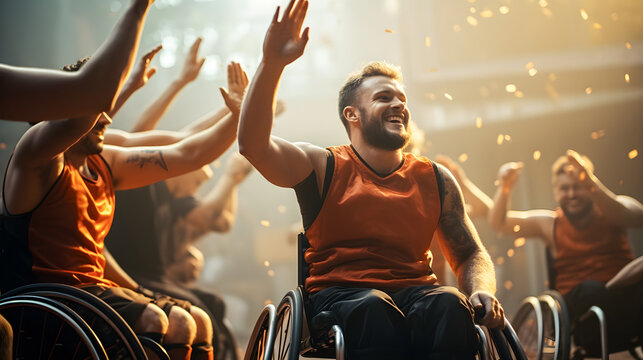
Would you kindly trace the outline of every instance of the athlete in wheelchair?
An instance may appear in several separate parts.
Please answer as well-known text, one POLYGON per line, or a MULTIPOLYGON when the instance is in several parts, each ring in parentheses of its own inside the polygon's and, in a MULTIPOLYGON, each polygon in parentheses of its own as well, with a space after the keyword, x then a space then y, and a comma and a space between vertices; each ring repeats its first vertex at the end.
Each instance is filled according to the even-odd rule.
POLYGON ((308 38, 308 29, 301 31, 308 5, 307 1, 292 0, 281 16, 277 9, 264 41, 263 58, 244 102, 240 120, 239 150, 266 179, 278 186, 294 188, 299 201, 309 247, 304 256, 310 273, 304 284, 311 304, 311 329, 313 333, 338 323, 343 331, 349 358, 386 359, 434 356, 472 358, 478 347, 478 337, 474 322, 474 308, 486 311, 481 323, 493 328, 504 326, 503 310, 496 298, 494 268, 465 212, 459 188, 449 171, 427 159, 401 152, 409 137, 408 125, 410 116, 398 68, 382 63, 371 63, 349 79, 340 92, 339 115, 349 134, 350 144, 326 149, 311 144, 293 143, 270 135, 277 86, 284 67, 302 55, 308 38), (456 273, 464 293, 453 287, 439 286, 431 268, 430 242, 436 231, 449 263, 456 273))
POLYGON ((592 162, 569 149, 567 153, 554 162, 552 169, 552 179, 555 199, 560 206, 555 210, 509 211, 510 195, 522 167, 522 163, 509 163, 502 166, 499 172, 499 184, 490 215, 492 226, 498 231, 517 237, 538 237, 546 244, 549 260, 550 290, 539 297, 538 301, 527 300, 524 306, 535 309, 542 303, 542 321, 546 332, 548 318, 552 319, 555 329, 551 339, 541 335, 539 341, 562 344, 563 351, 556 345, 556 353, 560 359, 568 358, 570 349, 567 338, 572 334, 576 348, 573 356, 580 358, 586 355, 607 357, 607 353, 625 350, 641 345, 643 340, 643 268, 641 258, 634 260, 626 234, 627 227, 643 227, 643 205, 631 197, 613 194, 594 174, 592 162), (603 323, 596 320, 604 316, 603 323))

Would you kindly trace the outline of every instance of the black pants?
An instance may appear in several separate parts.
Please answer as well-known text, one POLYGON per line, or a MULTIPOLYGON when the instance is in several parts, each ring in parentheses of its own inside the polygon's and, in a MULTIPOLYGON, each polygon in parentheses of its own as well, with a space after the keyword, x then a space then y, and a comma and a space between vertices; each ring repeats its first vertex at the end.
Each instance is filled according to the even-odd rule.
POLYGON ((344 333, 348 359, 472 359, 477 349, 478 339, 473 320, 473 308, 466 296, 453 287, 430 285, 410 287, 397 292, 385 292, 377 289, 330 287, 310 296, 311 318, 323 311, 330 311, 336 317, 344 333))
POLYGON ((605 312, 608 338, 609 353, 626 350, 632 343, 632 339, 638 336, 640 344, 643 333, 643 283, 637 284, 622 288, 608 290, 603 283, 596 281, 584 281, 570 290, 564 297, 569 313, 575 343, 586 349, 590 356, 600 356, 600 332, 598 323, 594 316, 577 322, 593 305, 597 305, 605 312))

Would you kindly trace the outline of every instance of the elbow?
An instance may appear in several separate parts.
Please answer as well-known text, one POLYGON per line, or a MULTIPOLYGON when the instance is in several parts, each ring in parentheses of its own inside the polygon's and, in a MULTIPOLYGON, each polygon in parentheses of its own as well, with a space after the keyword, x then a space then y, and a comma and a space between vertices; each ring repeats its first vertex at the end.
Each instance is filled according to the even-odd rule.
POLYGON ((229 233, 231 230, 234 224, 234 218, 232 218, 228 216, 221 216, 217 221, 213 222, 210 230, 215 232, 222 233, 229 233))

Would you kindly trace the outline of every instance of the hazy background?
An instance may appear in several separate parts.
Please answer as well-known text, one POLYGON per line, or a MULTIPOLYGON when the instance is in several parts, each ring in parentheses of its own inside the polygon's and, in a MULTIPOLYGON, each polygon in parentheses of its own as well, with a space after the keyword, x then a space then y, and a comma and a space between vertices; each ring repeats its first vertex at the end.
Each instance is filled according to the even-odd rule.
MULTIPOLYGON (((311 26, 310 41, 302 58, 286 69, 278 92, 288 108, 276 124, 274 133, 291 141, 308 141, 324 147, 348 142, 336 112, 336 94, 347 74, 369 60, 384 60, 402 66, 412 117, 426 134, 425 154, 430 157, 442 153, 460 161, 470 178, 491 196, 498 167, 506 161, 525 161, 525 167, 516 188, 513 203, 515 209, 554 208, 549 167, 569 147, 589 156, 595 162, 596 174, 612 191, 643 200, 642 142, 643 130, 643 1, 630 0, 311 0, 306 25, 311 26)), ((204 37, 200 53, 208 58, 199 78, 182 92, 158 128, 177 129, 222 104, 217 88, 225 85, 224 65, 231 60, 239 61, 252 76, 260 57, 263 37, 276 6, 288 3, 284 0, 157 0, 150 11, 140 46, 143 53, 161 42, 164 47, 152 64, 160 69, 144 89, 135 94, 114 120, 114 127, 128 130, 146 106, 178 75, 186 51, 198 35, 204 37)), ((230 234, 210 236, 198 245, 207 256, 201 286, 222 294, 228 303, 228 315, 243 346, 262 306, 269 301, 278 302, 286 291, 296 286, 295 234, 301 221, 293 190, 275 188, 255 172, 240 188, 238 219, 230 234)), ((13 65, 58 68, 96 51, 129 2, 120 0, 0 0, 0 62, 13 65)), ((499 297, 510 316, 524 296, 545 290, 544 254, 540 242, 533 240, 520 247, 509 238, 498 238, 483 221, 474 219, 496 265, 499 297)), ((2 121, 0 125, 0 176, 25 125, 2 121)), ((643 232, 634 230, 630 235, 637 256, 643 253, 643 232)), ((213 186, 216 176, 203 190, 213 186)))

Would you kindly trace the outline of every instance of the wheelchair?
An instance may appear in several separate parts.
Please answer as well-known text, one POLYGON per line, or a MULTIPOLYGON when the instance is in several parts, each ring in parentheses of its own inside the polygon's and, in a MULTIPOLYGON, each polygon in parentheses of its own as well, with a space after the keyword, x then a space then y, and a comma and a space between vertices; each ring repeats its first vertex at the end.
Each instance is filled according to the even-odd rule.
POLYGON ((118 313, 100 299, 80 289, 60 284, 31 284, 8 291, 0 296, 0 314, 12 325, 14 336, 13 345, 14 359, 132 359, 148 359, 147 351, 154 358, 165 360, 170 358, 162 347, 150 339, 136 336, 118 313))
MULTIPOLYGON (((309 358, 326 358, 342 360, 346 358, 343 332, 339 325, 332 325, 326 334, 317 337, 312 336, 309 325, 311 319, 307 314, 308 296, 304 288, 304 283, 308 273, 308 266, 304 259, 304 254, 309 245, 304 233, 299 233, 298 238, 298 287, 287 292, 277 307, 269 303, 262 311, 253 330, 245 355, 244 360, 294 360, 300 357, 309 358)), ((476 325, 480 341, 477 357, 482 360, 500 359, 515 360, 527 360, 526 356, 510 323, 506 319, 504 330, 494 329, 489 329, 476 325)))
MULTIPOLYGON (((548 289, 538 296, 529 296, 522 301, 512 321, 516 327, 516 332, 528 355, 529 359, 580 360, 588 356, 588 351, 580 346, 573 346, 572 335, 572 327, 578 324, 571 324, 568 310, 563 297, 559 292, 553 289, 548 289)), ((600 354, 589 354, 593 357, 599 356, 604 360, 609 359, 606 318, 602 308, 593 305, 578 321, 583 322, 592 318, 596 319, 600 336, 600 354)), ((550 285, 555 287, 555 276, 552 265, 554 259, 547 250, 547 265, 550 285)), ((634 341, 628 346, 613 350, 613 352, 628 350, 634 359, 641 359, 635 352, 635 346, 641 346, 634 341)))

